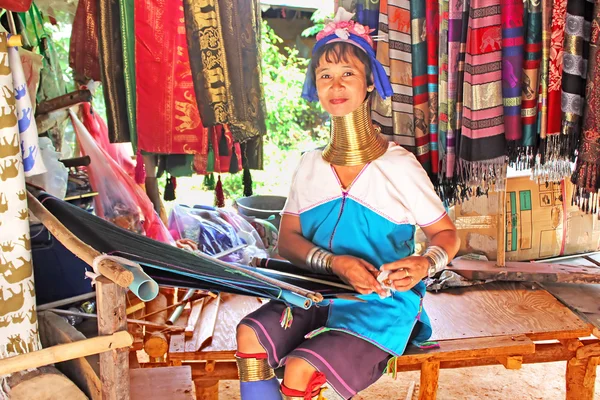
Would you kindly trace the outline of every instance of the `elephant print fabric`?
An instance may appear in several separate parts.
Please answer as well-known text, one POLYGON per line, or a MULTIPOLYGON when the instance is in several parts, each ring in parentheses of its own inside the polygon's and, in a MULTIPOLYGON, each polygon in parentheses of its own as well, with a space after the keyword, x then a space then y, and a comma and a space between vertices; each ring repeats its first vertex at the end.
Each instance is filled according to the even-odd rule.
POLYGON ((34 112, 27 82, 22 64, 20 55, 17 47, 8 47, 8 57, 12 74, 12 84, 14 88, 14 98, 16 103, 16 107, 24 172, 26 177, 33 176, 47 172, 39 150, 38 133, 34 117, 34 112))
POLYGON ((35 308, 35 293, 29 232, 29 224, 24 165, 29 162, 23 158, 31 154, 29 147, 22 152, 22 143, 28 146, 37 146, 37 141, 28 143, 19 131, 19 121, 17 117, 17 109, 20 105, 18 97, 23 98, 22 90, 14 88, 12 74, 10 69, 6 33, 0 33, 0 213, 0 358, 36 350, 40 348, 37 325, 37 316, 35 308))

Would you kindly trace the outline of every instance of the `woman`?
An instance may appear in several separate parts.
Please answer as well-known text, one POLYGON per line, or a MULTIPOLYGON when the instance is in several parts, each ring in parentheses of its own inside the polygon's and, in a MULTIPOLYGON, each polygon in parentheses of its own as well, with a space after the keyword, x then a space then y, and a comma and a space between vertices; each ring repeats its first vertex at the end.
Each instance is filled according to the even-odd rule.
POLYGON ((425 172, 412 154, 401 147, 388 143, 372 125, 368 108, 369 93, 375 89, 384 99, 393 93, 382 66, 377 62, 368 29, 349 20, 348 14, 341 7, 335 19, 318 35, 303 94, 309 100, 317 99, 332 116, 331 142, 322 150, 313 151, 304 155, 295 173, 281 222, 279 254, 297 265, 314 272, 334 274, 355 288, 363 301, 334 300, 308 310, 294 309, 292 326, 284 328, 279 322, 287 306, 277 302, 270 302, 241 321, 237 331, 238 350, 237 357, 243 400, 310 399, 317 396, 326 380, 343 398, 349 398, 376 381, 383 373, 391 357, 401 355, 409 342, 422 343, 432 335, 429 320, 422 308, 425 287, 422 279, 440 271, 457 252, 459 245, 455 227, 447 215, 425 172), (413 256, 415 225, 420 225, 431 244, 422 256, 413 256), (281 387, 271 369, 285 364, 285 374, 281 387))

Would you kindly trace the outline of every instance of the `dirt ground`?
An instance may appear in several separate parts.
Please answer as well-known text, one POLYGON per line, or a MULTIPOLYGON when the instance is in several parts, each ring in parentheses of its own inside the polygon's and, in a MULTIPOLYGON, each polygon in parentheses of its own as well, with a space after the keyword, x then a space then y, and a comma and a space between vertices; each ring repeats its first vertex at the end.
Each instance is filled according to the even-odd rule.
MULTIPOLYGON (((557 362, 541 364, 525 365, 519 370, 507 370, 502 366, 494 366, 467 368, 441 371, 439 381, 438 400, 563 400, 565 396, 565 380, 564 375, 566 368, 566 362, 557 362)), ((418 400, 419 372, 400 373, 396 380, 386 376, 382 377, 376 384, 355 396, 353 400, 405 400, 409 386, 414 382, 415 388, 412 400, 418 400)), ((219 400, 240 400, 238 381, 221 381, 219 389, 219 400)), ((600 372, 596 381, 595 399, 600 400, 600 372)), ((336 400, 340 399, 329 389, 324 396, 329 400, 336 400)))

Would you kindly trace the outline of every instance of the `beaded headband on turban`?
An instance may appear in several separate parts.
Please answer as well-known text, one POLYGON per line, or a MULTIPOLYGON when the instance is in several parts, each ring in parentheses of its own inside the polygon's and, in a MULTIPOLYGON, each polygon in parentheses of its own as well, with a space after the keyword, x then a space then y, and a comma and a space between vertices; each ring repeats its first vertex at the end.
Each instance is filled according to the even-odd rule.
MULTIPOLYGON (((311 54, 315 54, 320 48, 329 43, 336 42, 342 42, 354 45, 366 52, 370 60, 373 77, 373 81, 376 89, 380 96, 384 99, 391 96, 393 92, 389 79, 382 65, 376 58, 376 54, 373 48, 373 41, 370 35, 373 30, 350 19, 355 15, 348 12, 343 8, 339 7, 334 20, 328 23, 322 31, 317 34, 317 41, 311 54)), ((318 101, 316 86, 310 65, 309 65, 306 76, 302 93, 302 97, 309 101, 318 101)))

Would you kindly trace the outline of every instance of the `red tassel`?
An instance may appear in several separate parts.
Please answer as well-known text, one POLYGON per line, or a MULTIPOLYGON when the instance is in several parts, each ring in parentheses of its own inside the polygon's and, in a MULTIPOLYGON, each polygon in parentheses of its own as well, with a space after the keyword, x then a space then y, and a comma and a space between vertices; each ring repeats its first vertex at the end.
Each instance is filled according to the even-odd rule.
POLYGON ((145 167, 142 154, 141 155, 141 151, 138 150, 136 157, 135 177, 135 181, 137 185, 142 185, 145 183, 146 175, 145 167))
POLYGON ((217 183, 215 187, 215 206, 219 208, 225 207, 225 202, 222 184, 221 180, 220 175, 219 175, 217 183))

